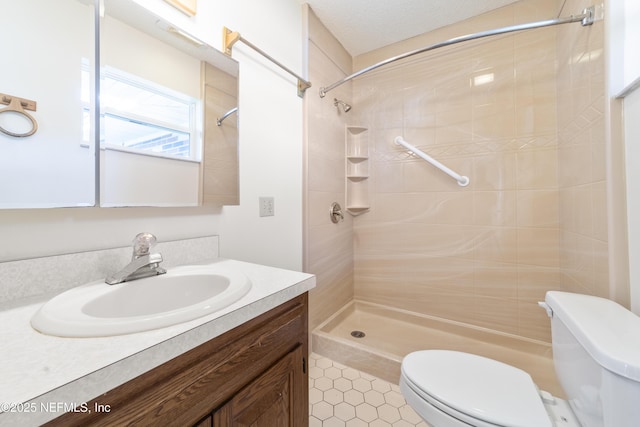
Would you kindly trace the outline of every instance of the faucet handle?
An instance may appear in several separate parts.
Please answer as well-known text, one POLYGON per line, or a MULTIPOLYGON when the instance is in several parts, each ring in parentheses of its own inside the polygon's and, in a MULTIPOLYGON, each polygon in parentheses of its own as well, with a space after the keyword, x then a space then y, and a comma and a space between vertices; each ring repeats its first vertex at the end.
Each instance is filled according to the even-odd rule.
POLYGON ((157 238, 152 234, 147 232, 143 232, 136 235, 132 242, 133 246, 133 257, 134 259, 141 256, 147 255, 150 253, 150 249, 157 244, 157 238))

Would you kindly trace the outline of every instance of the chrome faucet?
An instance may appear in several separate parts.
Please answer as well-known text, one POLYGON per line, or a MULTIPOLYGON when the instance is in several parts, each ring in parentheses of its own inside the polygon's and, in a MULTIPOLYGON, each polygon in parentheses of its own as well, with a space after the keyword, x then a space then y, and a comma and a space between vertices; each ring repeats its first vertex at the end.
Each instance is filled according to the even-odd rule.
POLYGON ((151 253, 150 250, 156 244, 157 240, 153 234, 149 233, 140 233, 133 239, 133 252, 131 262, 118 272, 113 275, 106 278, 105 282, 110 285, 166 273, 165 269, 158 266, 163 260, 161 253, 151 253))

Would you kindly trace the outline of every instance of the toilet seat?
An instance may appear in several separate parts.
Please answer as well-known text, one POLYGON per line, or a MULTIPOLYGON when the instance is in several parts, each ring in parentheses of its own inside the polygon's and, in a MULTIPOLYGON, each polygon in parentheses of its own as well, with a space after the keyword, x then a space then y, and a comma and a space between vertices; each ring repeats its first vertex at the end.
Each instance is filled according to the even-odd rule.
POLYGON ((402 382, 427 405, 430 405, 458 420, 477 426, 530 427, 553 427, 552 423, 537 390, 529 374, 519 369, 497 361, 479 356, 460 352, 444 350, 423 350, 406 355, 402 363, 402 382))

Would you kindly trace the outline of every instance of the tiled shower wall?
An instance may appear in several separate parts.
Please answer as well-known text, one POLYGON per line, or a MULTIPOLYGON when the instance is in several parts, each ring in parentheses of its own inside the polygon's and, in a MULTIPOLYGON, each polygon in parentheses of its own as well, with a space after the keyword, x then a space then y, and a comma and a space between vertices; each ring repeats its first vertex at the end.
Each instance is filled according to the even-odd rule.
POLYGON ((345 150, 344 143, 346 122, 351 118, 332 104, 334 96, 351 104, 351 84, 345 84, 324 98, 319 97, 318 88, 343 78, 351 72, 351 57, 306 5, 308 16, 309 46, 309 78, 314 86, 308 90, 305 96, 306 129, 305 226, 304 271, 316 274, 316 286, 310 293, 310 305, 309 322, 311 331, 353 298, 353 218, 345 212, 344 221, 334 225, 329 219, 329 208, 333 202, 339 202, 344 209, 345 193, 345 150))
MULTIPOLYGON (((537 304, 547 289, 565 289, 606 295, 607 273, 606 212, 604 206, 604 159, 601 152, 604 143, 602 59, 595 58, 602 45, 602 21, 588 27, 570 23, 570 29, 546 28, 481 40, 439 50, 386 67, 353 81, 353 113, 348 123, 370 128, 370 212, 354 220, 355 298, 542 340, 549 341, 549 321, 537 304), (438 170, 391 143, 398 135, 471 180, 469 187, 462 187, 438 170)), ((355 67, 462 34, 555 17, 562 3, 555 0, 527 0, 354 59, 355 67)), ((580 13, 584 6, 568 0, 562 15, 580 13)))
MULTIPOLYGON (((558 29, 558 159, 559 169, 558 178, 561 232, 560 237, 560 267, 561 281, 567 290, 607 297, 611 297, 609 289, 606 175, 605 82, 605 59, 603 26, 600 20, 586 31, 580 26, 564 26, 558 29)), ((593 5, 589 0, 567 0, 562 14, 571 13, 593 5)))

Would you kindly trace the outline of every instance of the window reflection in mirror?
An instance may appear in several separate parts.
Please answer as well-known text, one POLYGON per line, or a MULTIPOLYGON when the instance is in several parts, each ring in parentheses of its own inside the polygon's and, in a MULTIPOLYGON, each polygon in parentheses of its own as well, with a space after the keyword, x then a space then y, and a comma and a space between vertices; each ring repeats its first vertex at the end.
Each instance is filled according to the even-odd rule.
POLYGON ((202 154, 201 60, 180 47, 186 42, 165 31, 165 26, 159 20, 146 22, 147 12, 128 1, 105 1, 105 13, 100 22, 101 69, 100 86, 101 206, 197 206, 200 201, 200 174, 202 154))
POLYGON ((197 118, 201 113, 200 102, 198 98, 179 93, 150 81, 125 75, 122 71, 105 67, 102 74, 101 89, 104 94, 101 98, 101 143, 105 148, 129 150, 138 153, 172 157, 183 159, 200 160, 200 151, 197 143, 198 133, 197 118))
MULTIPOLYGON (((28 111, 38 123, 37 131, 29 137, 13 137, 0 132, 0 208, 39 208, 93 206, 95 202, 95 151, 91 136, 91 106, 93 102, 89 78, 94 62, 94 5, 76 0, 0 0, 2 51, 0 58, 0 93, 36 101, 36 111, 28 111)), ((0 126, 10 131, 24 125, 24 117, 16 113, 0 113, 0 126)), ((0 102, 0 111, 8 107, 0 102)))
POLYGON ((230 109, 238 106, 238 65, 235 61, 153 15, 130 0, 104 0, 105 11, 100 24, 101 47, 100 116, 101 133, 100 138, 100 205, 105 207, 118 206, 193 206, 205 204, 237 204, 239 200, 238 175, 238 143, 237 118, 225 121, 224 126, 217 126, 216 119, 230 109))

